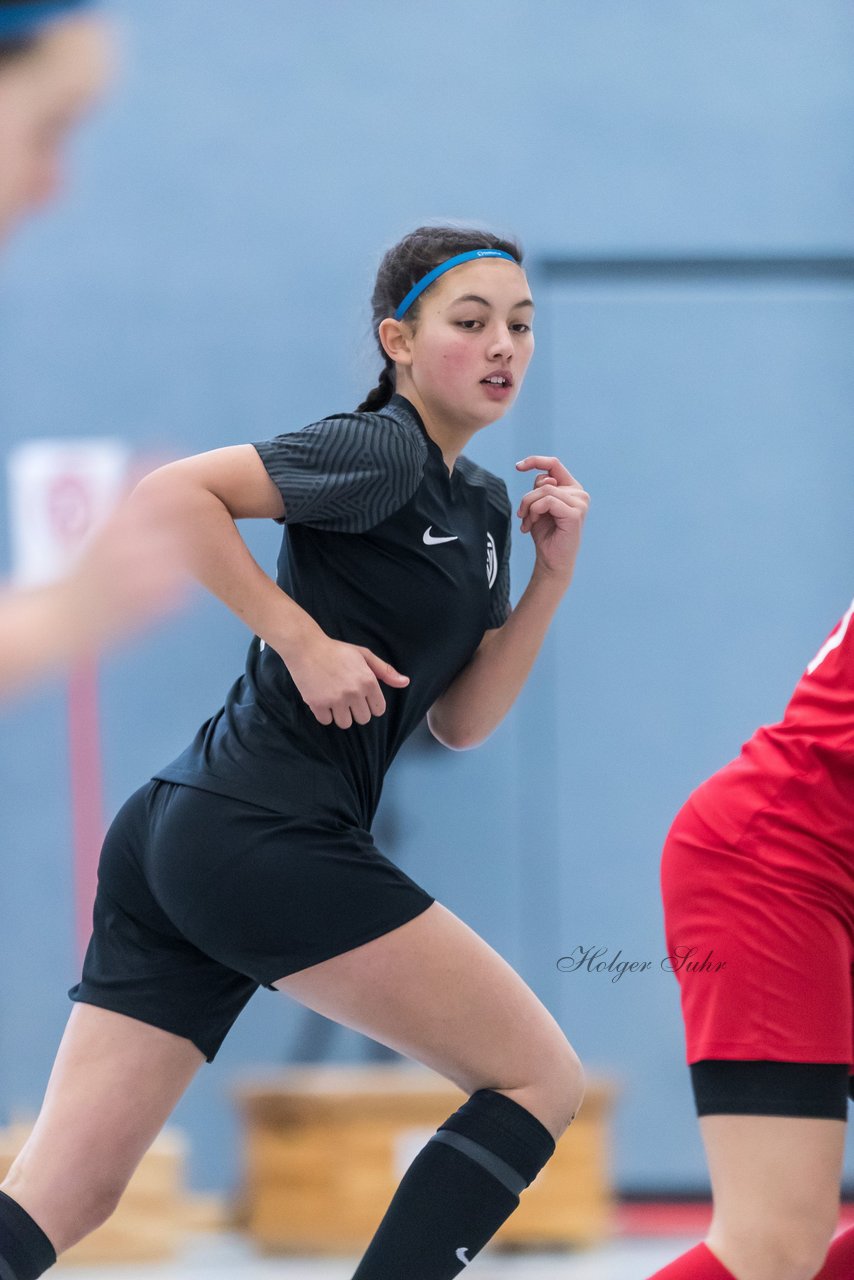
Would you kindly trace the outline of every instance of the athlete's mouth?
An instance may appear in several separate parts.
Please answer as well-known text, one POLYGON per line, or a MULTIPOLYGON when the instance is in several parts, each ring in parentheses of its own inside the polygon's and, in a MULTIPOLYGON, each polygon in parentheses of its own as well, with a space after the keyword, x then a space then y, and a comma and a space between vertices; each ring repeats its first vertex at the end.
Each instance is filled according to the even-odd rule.
POLYGON ((481 382, 489 385, 502 386, 513 386, 513 381, 512 374, 508 371, 504 372, 496 373, 486 376, 481 382))

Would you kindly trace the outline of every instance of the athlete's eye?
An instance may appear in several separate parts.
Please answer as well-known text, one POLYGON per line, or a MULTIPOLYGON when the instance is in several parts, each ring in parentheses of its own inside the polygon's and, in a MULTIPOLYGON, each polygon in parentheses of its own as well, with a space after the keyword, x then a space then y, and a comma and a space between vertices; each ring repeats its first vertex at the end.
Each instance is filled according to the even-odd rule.
MULTIPOLYGON (((477 319, 468 319, 455 322, 458 326, 470 332, 475 331, 474 326, 478 326, 483 327, 484 321, 477 319)), ((523 322, 516 322, 510 326, 514 332, 523 333, 531 332, 531 327, 523 322)))

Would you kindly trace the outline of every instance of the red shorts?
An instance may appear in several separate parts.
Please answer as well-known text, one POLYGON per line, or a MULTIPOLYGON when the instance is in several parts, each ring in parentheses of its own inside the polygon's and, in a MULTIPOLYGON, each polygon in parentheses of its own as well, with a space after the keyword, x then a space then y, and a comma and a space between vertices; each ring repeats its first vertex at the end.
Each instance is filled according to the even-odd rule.
POLYGON ((777 793, 776 804, 747 806, 726 776, 714 775, 689 798, 674 820, 665 843, 661 870, 667 949, 680 984, 688 1064, 708 1058, 854 1064, 854 1002, 852 998, 852 962, 854 958, 854 849, 847 865, 828 853, 819 836, 786 820, 785 794, 777 793))

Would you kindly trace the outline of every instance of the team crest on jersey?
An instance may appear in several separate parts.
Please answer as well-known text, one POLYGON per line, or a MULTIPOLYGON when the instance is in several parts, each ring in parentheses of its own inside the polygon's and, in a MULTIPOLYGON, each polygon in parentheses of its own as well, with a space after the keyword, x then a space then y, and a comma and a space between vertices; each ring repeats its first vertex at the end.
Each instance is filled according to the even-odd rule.
POLYGON ((491 533, 487 531, 487 556, 486 563, 488 583, 489 588, 492 588, 497 576, 498 565, 495 544, 491 533))

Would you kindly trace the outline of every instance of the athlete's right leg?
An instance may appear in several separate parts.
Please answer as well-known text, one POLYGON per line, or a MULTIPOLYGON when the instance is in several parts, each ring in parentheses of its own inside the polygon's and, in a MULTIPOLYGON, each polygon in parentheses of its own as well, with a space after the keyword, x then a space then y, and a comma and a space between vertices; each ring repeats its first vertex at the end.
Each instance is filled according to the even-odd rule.
POLYGON ((436 1070, 468 1093, 484 1088, 501 1092, 530 1110, 557 1140, 575 1116, 583 1094, 582 1066, 558 1023, 516 971, 470 927, 437 901, 412 920, 369 942, 274 982, 279 990, 325 1016, 361 1032, 436 1070))
MULTIPOLYGON (((206 1057, 190 1040, 122 1014, 81 1002, 74 1005, 65 1029, 34 1130, 0 1187, 39 1225, 59 1255, 110 1217, 134 1171, 206 1057)), ((0 1235, 0 1260, 4 1249, 0 1235)))
POLYGON ((352 1280, 447 1280, 458 1275, 518 1206, 520 1196, 554 1152, 555 1142, 573 1118, 582 1099, 583 1079, 579 1061, 558 1024, 511 966, 467 925, 436 901, 418 915, 382 936, 275 982, 277 987, 312 1009, 370 1036, 445 1075, 472 1096, 438 1128, 409 1167, 352 1280))

